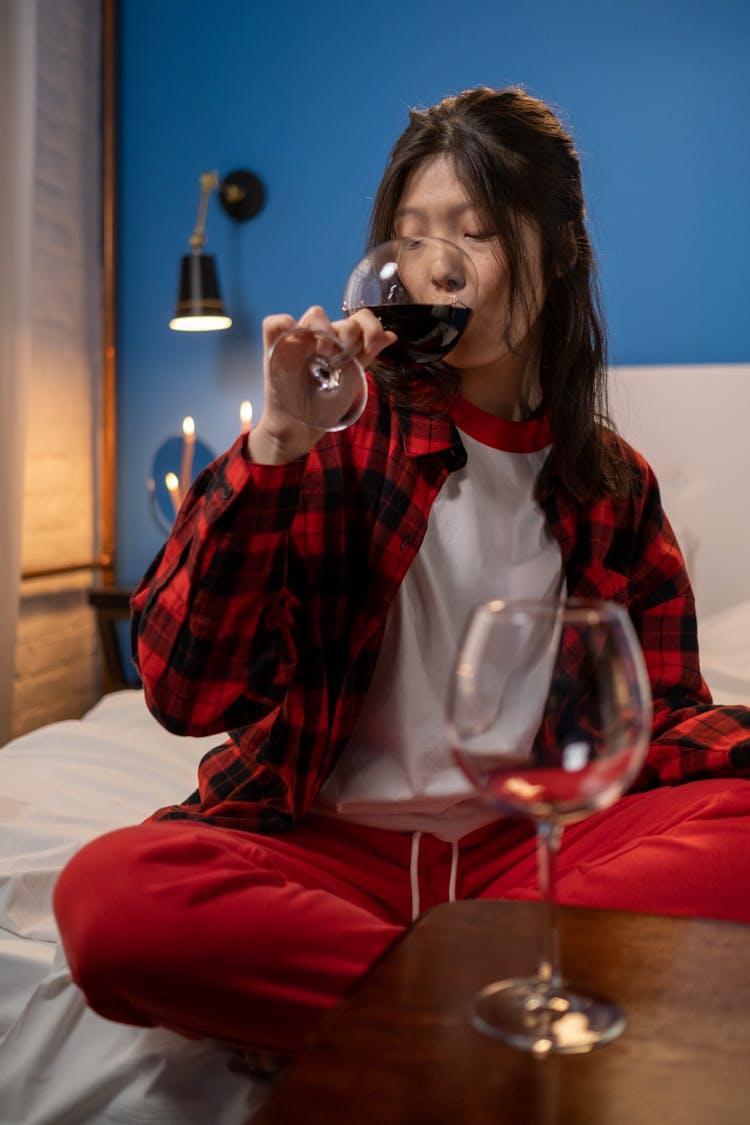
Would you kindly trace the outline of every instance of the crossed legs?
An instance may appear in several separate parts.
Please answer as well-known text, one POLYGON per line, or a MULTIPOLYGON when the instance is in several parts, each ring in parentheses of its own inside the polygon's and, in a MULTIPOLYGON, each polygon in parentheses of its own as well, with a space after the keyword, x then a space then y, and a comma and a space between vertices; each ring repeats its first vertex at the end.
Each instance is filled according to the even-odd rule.
MULTIPOLYGON (((86 845, 66 866, 55 889, 55 909, 72 973, 91 1007, 107 1018, 132 1024, 165 1026, 191 1037, 207 1036, 284 1055, 298 1051, 324 1014, 395 940, 411 920, 414 848, 411 835, 357 827, 321 818, 309 818, 287 836, 267 837, 186 821, 152 822, 110 833, 86 845)), ((626 797, 613 808, 565 829, 558 865, 558 897, 562 903, 750 921, 750 847, 750 781, 705 781, 626 797)), ((526 822, 505 819, 460 841, 456 897, 533 898, 537 896, 534 832, 526 822)), ((447 899, 453 848, 433 836, 423 836, 416 857, 422 909, 447 899)))

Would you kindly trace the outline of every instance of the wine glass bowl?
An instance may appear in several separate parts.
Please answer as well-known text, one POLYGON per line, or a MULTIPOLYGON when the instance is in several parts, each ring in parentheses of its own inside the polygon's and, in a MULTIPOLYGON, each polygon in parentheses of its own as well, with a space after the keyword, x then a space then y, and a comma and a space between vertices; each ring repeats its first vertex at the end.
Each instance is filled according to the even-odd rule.
POLYGON ((363 412, 367 399, 367 385, 364 370, 355 356, 346 349, 334 333, 296 326, 280 335, 269 351, 270 392, 276 403, 294 418, 315 430, 333 432, 344 429, 356 422, 363 412))
MULTIPOLYGON (((457 246, 444 240, 426 237, 392 240, 374 247, 353 269, 345 289, 343 307, 347 315, 368 307, 388 330, 395 332, 397 341, 380 352, 376 360, 404 370, 445 358, 457 345, 469 323, 476 300, 478 283, 472 260, 457 246)), ((367 376, 356 357, 344 347, 334 332, 315 330, 298 325, 280 335, 268 353, 269 394, 275 404, 286 414, 314 430, 333 432, 347 428, 359 419, 367 402, 367 376)))
POLYGON ((480 1030, 535 1054, 585 1052, 616 1037, 626 1025, 623 1011, 611 1001, 581 995, 564 985, 559 971, 554 907, 556 851, 564 825, 610 807, 636 778, 649 744, 651 713, 650 690, 643 657, 631 622, 624 608, 609 602, 560 601, 514 602, 497 600, 477 607, 470 616, 459 650, 448 702, 448 726, 456 760, 479 794, 502 814, 528 816, 536 824, 541 898, 543 903, 542 947, 536 976, 504 980, 488 985, 478 996, 474 1021, 480 1030))
POLYGON ((478 283, 475 267, 467 254, 454 244, 440 238, 423 237, 394 239, 373 247, 352 271, 344 292, 343 309, 348 315, 362 308, 370 308, 386 329, 396 332, 397 340, 379 354, 378 361, 399 367, 413 367, 443 359, 455 348, 467 327, 476 303, 478 283))

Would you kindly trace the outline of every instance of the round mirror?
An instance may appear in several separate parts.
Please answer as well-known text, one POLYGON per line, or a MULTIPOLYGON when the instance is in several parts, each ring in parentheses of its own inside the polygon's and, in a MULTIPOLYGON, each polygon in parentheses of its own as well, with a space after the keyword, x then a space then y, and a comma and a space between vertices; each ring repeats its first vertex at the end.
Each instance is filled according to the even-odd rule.
POLYGON ((153 517, 161 531, 169 534, 185 493, 197 475, 205 469, 216 457, 214 451, 192 433, 189 440, 186 436, 167 438, 158 449, 154 459, 151 478, 148 483, 153 517))

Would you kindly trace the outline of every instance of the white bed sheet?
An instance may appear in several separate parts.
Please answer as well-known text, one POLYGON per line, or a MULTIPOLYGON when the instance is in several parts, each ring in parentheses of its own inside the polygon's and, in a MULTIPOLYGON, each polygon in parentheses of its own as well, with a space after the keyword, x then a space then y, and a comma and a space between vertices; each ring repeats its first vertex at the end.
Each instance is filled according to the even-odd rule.
POLYGON ((143 820, 155 808, 185 797, 195 786, 197 760, 218 738, 184 739, 169 735, 148 714, 140 690, 107 695, 82 721, 56 723, 22 737, 0 750, 0 1125, 114 1125, 158 1122, 167 1125, 243 1125, 267 1092, 266 1085, 243 1072, 236 1052, 210 1041, 192 1042, 164 1030, 132 1028, 103 1020, 87 1009, 67 970, 51 908, 51 892, 60 869, 71 855, 88 840, 111 829, 143 820))

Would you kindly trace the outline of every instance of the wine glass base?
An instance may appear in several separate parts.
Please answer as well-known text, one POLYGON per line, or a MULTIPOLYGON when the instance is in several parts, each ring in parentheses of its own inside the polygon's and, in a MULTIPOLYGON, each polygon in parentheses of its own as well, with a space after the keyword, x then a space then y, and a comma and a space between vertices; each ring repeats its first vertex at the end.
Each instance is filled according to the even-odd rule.
POLYGON ((548 988, 535 977, 503 980, 489 985, 479 993, 472 1022, 476 1029, 514 1047, 541 1057, 551 1054, 585 1053, 616 1038, 624 1029, 626 1021, 623 1011, 616 1005, 604 999, 582 996, 561 986, 548 988))
POLYGON ((347 428, 361 417, 367 401, 367 383, 364 370, 356 357, 346 349, 334 333, 296 325, 278 337, 269 352, 268 362, 273 399, 286 413, 312 430, 323 432, 336 432, 347 428))

